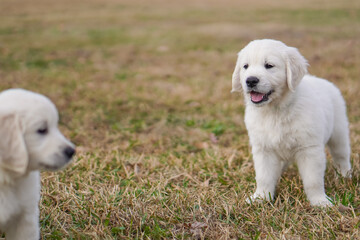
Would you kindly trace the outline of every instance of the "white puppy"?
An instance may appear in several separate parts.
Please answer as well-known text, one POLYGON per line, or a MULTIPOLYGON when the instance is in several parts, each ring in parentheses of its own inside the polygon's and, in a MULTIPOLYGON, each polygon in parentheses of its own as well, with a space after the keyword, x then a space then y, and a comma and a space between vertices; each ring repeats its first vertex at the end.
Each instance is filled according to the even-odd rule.
POLYGON ((40 181, 39 170, 56 170, 61 168, 67 164, 71 159, 75 152, 74 145, 65 138, 59 131, 57 127, 58 121, 58 114, 55 106, 49 99, 43 96, 29 91, 18 89, 12 89, 0 93, 0 230, 5 232, 7 240, 37 240, 40 238, 39 225, 39 214, 38 205, 40 197, 40 181))
POLYGON ((339 90, 330 82, 307 74, 307 62, 296 48, 289 47, 279 41, 266 39, 252 41, 243 49, 239 53, 232 79, 232 92, 240 91, 244 93, 246 105, 245 116, 245 122, 248 132, 253 155, 257 187, 255 193, 248 201, 265 199, 269 200, 274 197, 276 185, 284 168, 292 161, 296 161, 303 182, 305 191, 311 204, 315 206, 325 206, 332 205, 324 191, 324 176, 326 165, 325 145, 328 145, 334 162, 343 176, 350 177, 351 166, 350 161, 350 145, 346 105, 339 90))

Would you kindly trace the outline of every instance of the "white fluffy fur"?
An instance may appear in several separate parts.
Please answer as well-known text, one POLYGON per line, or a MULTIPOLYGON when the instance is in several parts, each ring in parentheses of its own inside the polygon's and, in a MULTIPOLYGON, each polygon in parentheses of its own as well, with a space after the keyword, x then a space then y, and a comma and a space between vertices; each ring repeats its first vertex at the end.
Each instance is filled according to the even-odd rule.
POLYGON ((297 163, 307 197, 313 206, 327 206, 332 205, 324 191, 324 176, 326 165, 325 144, 329 147, 334 162, 343 176, 350 177, 351 166, 350 161, 350 146, 348 124, 346 113, 346 105, 339 90, 331 83, 326 80, 307 75, 307 63, 303 56, 295 48, 289 47, 279 41, 266 39, 252 41, 243 49, 239 53, 232 81, 233 91, 243 92, 246 104, 245 117, 245 122, 248 132, 252 149, 257 185, 256 191, 248 201, 270 199, 274 197, 276 185, 284 168, 293 160, 297 163), (251 101, 250 91, 265 93, 273 91, 269 96, 267 101, 261 102, 256 104, 251 101), (252 88, 247 85, 246 80, 250 77, 256 77, 260 80, 257 85, 252 88), (270 64, 273 68, 265 68, 265 63, 270 64))
POLYGON ((58 119, 58 114, 56 109, 49 99, 41 95, 21 89, 14 89, 5 91, 0 94, 0 208, 0 230, 5 232, 7 240, 37 240, 40 238, 39 225, 39 212, 38 205, 40 197, 40 179, 39 170, 56 170, 66 165, 71 159, 74 149, 74 145, 66 139, 59 131, 57 127, 58 119), (45 134, 43 130, 48 130, 45 134))

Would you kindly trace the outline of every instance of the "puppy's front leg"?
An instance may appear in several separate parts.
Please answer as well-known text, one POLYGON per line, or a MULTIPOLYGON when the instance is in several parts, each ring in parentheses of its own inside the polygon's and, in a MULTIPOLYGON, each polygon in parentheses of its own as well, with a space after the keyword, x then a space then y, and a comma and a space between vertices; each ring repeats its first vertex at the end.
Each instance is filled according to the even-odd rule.
POLYGON ((306 194, 308 199, 313 206, 331 206, 332 204, 325 193, 324 186, 324 177, 326 166, 326 158, 325 153, 323 148, 317 146, 315 147, 307 148, 300 151, 296 154, 296 160, 301 177, 303 182, 304 188, 306 194))
POLYGON ((15 222, 11 223, 11 224, 5 234, 6 234, 6 240, 38 240, 40 239, 40 235, 38 214, 38 210, 34 211, 36 212, 22 214, 15 222))
POLYGON ((275 192, 275 188, 282 171, 283 164, 277 157, 274 153, 270 151, 258 150, 253 150, 253 154, 254 164, 256 175, 256 181, 257 187, 255 193, 246 201, 250 203, 250 202, 254 201, 263 200, 273 200, 275 192))

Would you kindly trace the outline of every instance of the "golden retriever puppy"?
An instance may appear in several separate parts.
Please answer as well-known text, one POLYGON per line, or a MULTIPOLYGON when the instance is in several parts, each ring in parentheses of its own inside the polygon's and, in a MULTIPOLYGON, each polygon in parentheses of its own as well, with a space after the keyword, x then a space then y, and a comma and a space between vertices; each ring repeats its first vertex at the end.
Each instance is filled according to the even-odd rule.
POLYGON ((24 90, 18 89, 10 89, 0 93, 0 230, 4 232, 7 240, 37 240, 40 238, 39 221, 39 211, 38 207, 40 196, 40 177, 39 170, 57 170, 67 165, 75 153, 75 146, 61 134, 57 126, 58 122, 58 113, 53 103, 47 98, 39 94, 24 90))
POLYGON ((232 91, 239 91, 243 93, 246 105, 245 116, 245 121, 251 145, 256 176, 257 189, 248 201, 269 200, 274 197, 276 185, 284 168, 292 161, 296 162, 302 179, 306 195, 311 204, 315 206, 330 206, 331 202, 325 193, 324 186, 324 177, 326 166, 325 144, 329 147, 334 162, 343 176, 350 177, 351 166, 350 161, 350 146, 348 122, 346 114, 346 104, 338 88, 326 80, 307 74, 307 62, 296 48, 289 47, 280 41, 266 39, 252 41, 243 49, 239 53, 232 79, 232 91))

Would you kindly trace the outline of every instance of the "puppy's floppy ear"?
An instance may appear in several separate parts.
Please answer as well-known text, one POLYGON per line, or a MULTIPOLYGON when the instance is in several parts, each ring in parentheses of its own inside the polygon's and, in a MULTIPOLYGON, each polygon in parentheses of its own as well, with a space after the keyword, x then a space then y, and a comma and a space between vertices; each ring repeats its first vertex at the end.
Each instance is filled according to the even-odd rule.
POLYGON ((307 68, 308 64, 305 58, 301 55, 297 49, 292 47, 287 47, 286 65, 287 83, 290 90, 294 93, 295 89, 300 82, 301 80, 307 72, 307 68))
POLYGON ((0 164, 1 168, 9 170, 18 174, 24 174, 27 168, 28 162, 28 155, 21 128, 20 122, 16 114, 8 114, 6 115, 1 115, 0 118, 0 164))
MULTIPOLYGON (((241 66, 240 65, 239 57, 238 58, 236 64, 235 69, 232 76, 232 88, 231 93, 237 92, 241 92, 241 88, 240 75, 241 66)), ((239 56, 240 54, 242 52, 239 52, 238 55, 239 56)))

